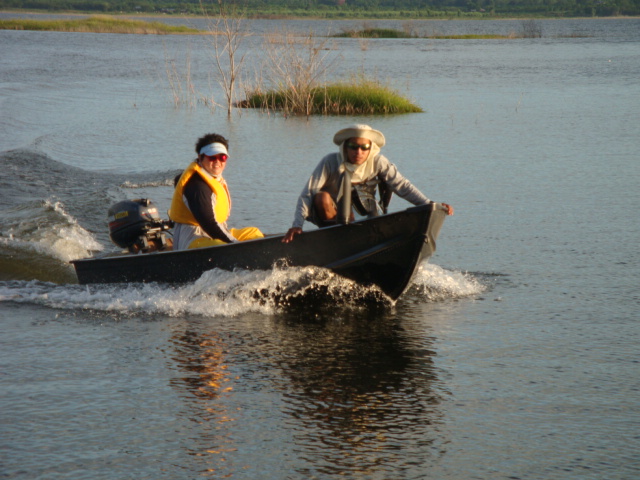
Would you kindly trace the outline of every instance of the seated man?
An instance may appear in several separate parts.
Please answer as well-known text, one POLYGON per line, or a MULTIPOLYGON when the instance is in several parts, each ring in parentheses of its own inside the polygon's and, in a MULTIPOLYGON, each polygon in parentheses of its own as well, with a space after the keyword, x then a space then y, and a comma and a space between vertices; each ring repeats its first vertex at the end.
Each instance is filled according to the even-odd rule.
MULTIPOLYGON (((383 134, 367 125, 354 125, 337 132, 332 141, 339 146, 339 151, 326 155, 316 167, 298 199, 293 225, 287 232, 282 241, 288 243, 292 241, 295 235, 302 233, 303 222, 307 220, 321 227, 341 222, 346 224, 353 216, 352 205, 359 214, 374 216, 380 212, 374 198, 376 184, 382 184, 389 195, 394 193, 415 205, 427 204, 431 201, 417 189, 411 182, 401 175, 397 168, 379 151, 386 141, 383 134)), ((448 215, 453 215, 453 207, 443 203, 448 215)), ((386 210, 386 203, 383 198, 382 212, 386 210)))
POLYGON ((231 209, 231 200, 228 187, 222 175, 229 157, 227 139, 220 135, 212 133, 199 138, 195 148, 198 158, 191 163, 177 180, 169 213, 170 219, 175 222, 173 240, 174 250, 203 247, 254 239, 264 237, 257 227, 247 227, 240 229, 228 228, 226 223, 231 209))

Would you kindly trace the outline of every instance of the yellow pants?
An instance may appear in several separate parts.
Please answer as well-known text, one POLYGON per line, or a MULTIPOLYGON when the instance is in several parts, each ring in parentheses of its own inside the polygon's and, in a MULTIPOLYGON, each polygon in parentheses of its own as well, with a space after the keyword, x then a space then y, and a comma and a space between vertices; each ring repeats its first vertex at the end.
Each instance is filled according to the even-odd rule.
MULTIPOLYGON (((246 227, 239 229, 231 228, 230 232, 237 240, 242 241, 250 240, 265 237, 257 227, 246 227)), ((226 244, 223 240, 201 237, 191 242, 188 248, 191 249, 226 244)))

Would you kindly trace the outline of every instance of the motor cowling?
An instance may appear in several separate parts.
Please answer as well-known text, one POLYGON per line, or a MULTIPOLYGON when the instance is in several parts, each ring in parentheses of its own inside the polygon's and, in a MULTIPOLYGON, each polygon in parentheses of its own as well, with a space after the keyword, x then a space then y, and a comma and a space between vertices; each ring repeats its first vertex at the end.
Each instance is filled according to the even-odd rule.
POLYGON ((171 221, 162 220, 154 203, 148 199, 137 199, 118 202, 108 209, 108 219, 109 235, 114 244, 122 248, 126 248, 132 252, 160 250, 167 248, 171 243, 165 234, 173 225, 171 221))

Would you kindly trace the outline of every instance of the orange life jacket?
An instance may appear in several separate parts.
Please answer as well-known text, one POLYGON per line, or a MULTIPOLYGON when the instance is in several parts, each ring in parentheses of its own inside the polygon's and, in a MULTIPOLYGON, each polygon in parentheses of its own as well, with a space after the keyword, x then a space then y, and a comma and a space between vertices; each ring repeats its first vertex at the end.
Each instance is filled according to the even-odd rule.
POLYGON ((207 184, 216 196, 215 209, 214 213, 217 221, 223 224, 229 218, 231 207, 231 198, 226 184, 219 181, 205 172, 201 166, 193 161, 182 174, 176 185, 169 213, 169 218, 175 222, 194 225, 198 226, 199 224, 185 203, 183 197, 184 186, 194 174, 198 174, 207 184))

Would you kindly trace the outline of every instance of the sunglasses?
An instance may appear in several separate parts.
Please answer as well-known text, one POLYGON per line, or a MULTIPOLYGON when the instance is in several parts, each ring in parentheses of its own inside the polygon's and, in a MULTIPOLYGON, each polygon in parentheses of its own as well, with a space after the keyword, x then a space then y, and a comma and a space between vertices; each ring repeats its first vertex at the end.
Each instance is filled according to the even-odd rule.
POLYGON ((217 160, 221 162, 221 163, 225 163, 227 161, 228 157, 226 154, 219 154, 212 156, 204 155, 205 159, 210 160, 208 161, 213 161, 217 160))
POLYGON ((364 151, 367 151, 371 149, 371 145, 370 143, 368 144, 360 145, 352 142, 348 142, 347 144, 347 148, 354 151, 360 149, 364 151))

